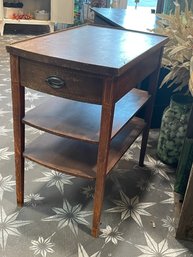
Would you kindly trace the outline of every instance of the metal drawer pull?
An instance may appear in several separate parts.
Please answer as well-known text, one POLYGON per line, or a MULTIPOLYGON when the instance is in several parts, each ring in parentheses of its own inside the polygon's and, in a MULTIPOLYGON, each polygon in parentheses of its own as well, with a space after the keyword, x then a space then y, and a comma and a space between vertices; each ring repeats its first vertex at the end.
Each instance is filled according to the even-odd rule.
POLYGON ((55 89, 59 89, 65 86, 65 81, 58 77, 54 76, 49 76, 45 81, 47 82, 49 86, 55 89))

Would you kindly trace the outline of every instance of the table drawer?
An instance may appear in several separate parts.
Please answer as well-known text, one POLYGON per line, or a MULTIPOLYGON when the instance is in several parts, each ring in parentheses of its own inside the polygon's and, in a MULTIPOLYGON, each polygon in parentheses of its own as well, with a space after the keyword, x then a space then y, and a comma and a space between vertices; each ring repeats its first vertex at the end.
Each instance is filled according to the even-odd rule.
POLYGON ((58 66, 41 63, 34 61, 21 58, 20 61, 20 70, 23 72, 20 74, 21 82, 21 86, 27 87, 35 90, 57 96, 71 99, 75 100, 84 101, 92 103, 96 103, 100 104, 102 101, 102 97, 103 79, 96 76, 96 74, 87 74, 79 71, 63 68, 58 66))

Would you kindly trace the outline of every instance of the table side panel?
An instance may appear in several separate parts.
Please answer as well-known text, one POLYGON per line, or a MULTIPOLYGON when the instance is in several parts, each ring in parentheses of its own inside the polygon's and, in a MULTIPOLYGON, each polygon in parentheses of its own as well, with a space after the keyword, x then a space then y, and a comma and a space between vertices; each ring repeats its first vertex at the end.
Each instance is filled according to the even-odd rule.
MULTIPOLYGON (((154 71, 155 71, 160 64, 160 53, 161 49, 159 49, 145 58, 141 60, 122 75, 116 79, 117 84, 116 91, 115 95, 116 101, 118 100, 133 88, 138 87, 139 83, 140 83, 154 71)), ((157 86, 155 84, 155 91, 157 86)))
POLYGON ((30 88, 38 91, 56 96, 63 97, 84 102, 101 104, 102 100, 103 79, 95 74, 95 75, 90 74, 75 70, 68 69, 64 68, 50 64, 42 63, 22 58, 20 58, 20 71, 22 71, 20 75, 21 81, 21 86, 30 88), (65 84, 62 88, 53 88, 46 83, 46 79, 51 76, 55 76, 63 80, 65 84))

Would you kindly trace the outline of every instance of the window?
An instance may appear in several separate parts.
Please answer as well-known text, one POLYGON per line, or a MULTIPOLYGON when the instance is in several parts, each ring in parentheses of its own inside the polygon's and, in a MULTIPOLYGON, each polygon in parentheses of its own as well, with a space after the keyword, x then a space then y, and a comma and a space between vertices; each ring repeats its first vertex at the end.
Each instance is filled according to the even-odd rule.
MULTIPOLYGON (((138 6, 141 7, 151 7, 156 8, 157 2, 157 0, 139 0, 138 6)), ((128 6, 135 6, 135 0, 128 0, 128 6)))

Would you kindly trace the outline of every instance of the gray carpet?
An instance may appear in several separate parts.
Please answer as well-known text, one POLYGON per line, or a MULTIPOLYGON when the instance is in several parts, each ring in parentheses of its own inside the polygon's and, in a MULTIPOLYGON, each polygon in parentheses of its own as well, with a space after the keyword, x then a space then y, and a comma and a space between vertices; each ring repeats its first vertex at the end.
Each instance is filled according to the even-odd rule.
MULTIPOLYGON (((25 171, 25 206, 19 209, 16 203, 15 188, 14 157, 10 77, 9 70, 9 57, 4 47, 11 42, 19 40, 27 36, 11 35, 4 35, 0 40, 0 151, 0 257, 31 257, 35 256, 50 257, 151 257, 170 257, 181 256, 188 257, 192 256, 193 243, 175 240, 174 215, 174 204, 173 187, 175 176, 174 170, 160 162, 156 157, 156 145, 159 131, 151 131, 149 139, 144 169, 138 166, 138 162, 140 143, 140 137, 131 147, 107 178, 105 196, 101 222, 101 232, 99 238, 95 239, 89 234, 92 222, 92 213, 94 182, 77 178, 50 170, 26 160, 25 171)), ((26 110, 32 109, 48 96, 26 89, 26 110)), ((26 127, 27 135, 27 143, 37 136, 40 132, 33 128, 26 127)))

